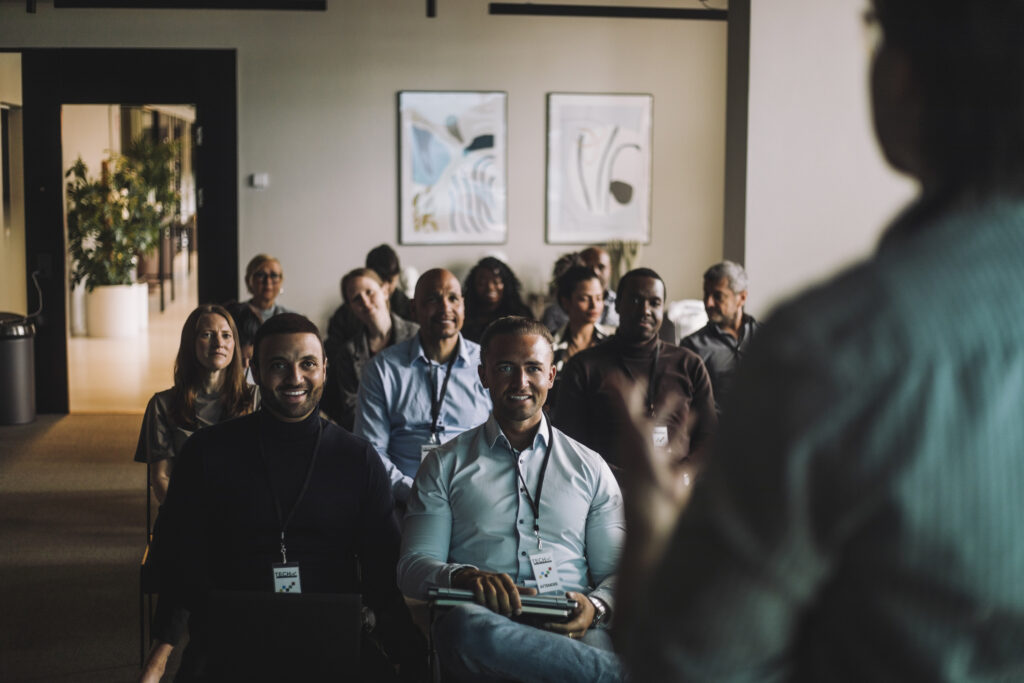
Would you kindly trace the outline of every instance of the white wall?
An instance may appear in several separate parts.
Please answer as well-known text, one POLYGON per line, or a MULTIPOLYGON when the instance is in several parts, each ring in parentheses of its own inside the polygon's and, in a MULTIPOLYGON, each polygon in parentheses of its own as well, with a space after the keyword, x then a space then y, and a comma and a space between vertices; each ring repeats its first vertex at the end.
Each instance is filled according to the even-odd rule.
POLYGON ((861 17, 865 4, 862 0, 790 0, 770 2, 751 0, 751 23, 746 225, 746 266, 752 281, 748 309, 760 316, 781 299, 871 252, 886 223, 916 192, 915 185, 887 168, 873 137, 867 88, 869 54, 861 17))
MULTIPOLYGON (((0 4, 0 47, 159 47, 234 48, 238 50, 240 198, 240 269, 257 251, 278 255, 287 275, 281 303, 323 321, 338 303, 337 282, 346 270, 361 265, 366 252, 381 242, 397 242, 396 92, 403 89, 491 89, 509 92, 509 242, 501 248, 530 290, 542 290, 554 259, 567 248, 544 244, 545 94, 550 91, 647 92, 654 94, 653 240, 640 259, 664 274, 672 298, 699 295, 700 272, 721 256, 723 195, 726 26, 724 22, 487 16, 487 3, 479 0, 444 0, 435 19, 425 18, 424 3, 411 0, 334 0, 326 12, 56 10, 42 2, 33 16, 16 3, 0 4), (270 189, 261 192, 246 188, 243 180, 254 171, 270 173, 270 189)), ((398 247, 402 262, 422 269, 446 264, 462 271, 490 249, 486 247, 398 247)), ((652 0, 644 4, 682 6, 672 0, 652 0)))

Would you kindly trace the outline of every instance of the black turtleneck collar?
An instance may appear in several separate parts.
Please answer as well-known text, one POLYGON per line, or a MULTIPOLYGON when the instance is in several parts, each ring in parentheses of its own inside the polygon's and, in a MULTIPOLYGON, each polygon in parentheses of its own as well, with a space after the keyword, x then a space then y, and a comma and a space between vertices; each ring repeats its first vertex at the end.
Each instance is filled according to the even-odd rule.
POLYGON ((279 419, 265 409, 260 409, 258 413, 260 430, 262 435, 278 441, 299 441, 316 434, 319 422, 319 410, 315 409, 310 415, 300 422, 285 422, 279 419))
POLYGON ((639 359, 649 358, 654 355, 656 347, 660 342, 660 338, 656 335, 653 339, 641 342, 628 342, 624 340, 617 334, 615 338, 621 354, 625 357, 639 359))

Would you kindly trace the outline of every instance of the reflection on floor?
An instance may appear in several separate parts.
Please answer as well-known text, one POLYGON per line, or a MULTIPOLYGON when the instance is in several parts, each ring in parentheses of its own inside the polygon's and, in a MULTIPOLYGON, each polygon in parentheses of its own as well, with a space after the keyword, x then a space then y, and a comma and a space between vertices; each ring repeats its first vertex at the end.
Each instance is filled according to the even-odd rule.
POLYGON ((151 290, 149 300, 149 327, 137 337, 129 339, 110 339, 83 337, 69 337, 69 368, 70 410, 74 413, 142 413, 152 394, 172 386, 174 361, 180 339, 181 328, 188 315, 197 305, 196 267, 194 262, 189 276, 186 266, 186 256, 183 252, 175 258, 176 298, 170 302, 170 282, 165 283, 167 305, 164 312, 160 312, 158 287, 151 290))

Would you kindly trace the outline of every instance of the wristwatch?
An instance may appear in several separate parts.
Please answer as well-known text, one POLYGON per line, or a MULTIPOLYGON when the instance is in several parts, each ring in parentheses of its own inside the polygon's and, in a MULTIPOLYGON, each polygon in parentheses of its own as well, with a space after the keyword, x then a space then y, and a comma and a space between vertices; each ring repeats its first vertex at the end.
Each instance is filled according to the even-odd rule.
POLYGON ((589 628, 595 628, 607 621, 609 613, 609 610, 606 604, 601 599, 587 595, 595 610, 595 614, 589 628))

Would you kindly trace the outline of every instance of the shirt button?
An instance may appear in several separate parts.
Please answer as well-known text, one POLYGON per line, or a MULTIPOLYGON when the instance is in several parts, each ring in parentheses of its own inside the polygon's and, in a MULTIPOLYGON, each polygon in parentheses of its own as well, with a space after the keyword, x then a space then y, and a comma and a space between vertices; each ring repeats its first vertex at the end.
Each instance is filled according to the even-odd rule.
POLYGON ((519 521, 519 524, 524 524, 524 522, 521 518, 519 521))
POLYGON ((526 556, 527 554, 527 552, 526 551, 522 551, 521 554, 522 556, 526 556))

